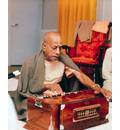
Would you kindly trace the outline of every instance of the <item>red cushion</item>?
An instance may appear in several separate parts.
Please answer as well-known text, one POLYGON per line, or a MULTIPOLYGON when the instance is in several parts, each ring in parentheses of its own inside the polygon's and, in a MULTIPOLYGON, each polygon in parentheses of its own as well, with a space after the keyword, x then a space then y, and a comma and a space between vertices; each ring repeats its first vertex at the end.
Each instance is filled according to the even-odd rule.
POLYGON ((72 59, 75 63, 80 64, 88 64, 88 63, 92 65, 98 64, 98 61, 96 59, 88 58, 87 58, 83 56, 79 57, 72 57, 72 59))
POLYGON ((98 57, 100 52, 100 48, 98 48, 102 45, 105 38, 105 34, 100 33, 96 32, 93 32, 91 42, 81 42, 78 36, 76 42, 77 42, 76 45, 77 45, 76 48, 76 57, 81 57, 93 59, 90 61, 95 60, 97 60, 98 57))
POLYGON ((107 34, 97 32, 93 31, 92 32, 92 39, 91 39, 93 43, 93 41, 102 42, 106 39, 107 39, 107 34))
POLYGON ((100 45, 101 47, 104 43, 105 39, 107 39, 107 34, 100 33, 98 32, 92 31, 92 37, 91 42, 81 42, 78 36, 77 35, 76 43, 76 47, 70 49, 70 54, 69 54, 72 58, 74 62, 79 63, 83 63, 88 64, 86 63, 93 64, 97 64, 99 55, 100 53, 100 45))

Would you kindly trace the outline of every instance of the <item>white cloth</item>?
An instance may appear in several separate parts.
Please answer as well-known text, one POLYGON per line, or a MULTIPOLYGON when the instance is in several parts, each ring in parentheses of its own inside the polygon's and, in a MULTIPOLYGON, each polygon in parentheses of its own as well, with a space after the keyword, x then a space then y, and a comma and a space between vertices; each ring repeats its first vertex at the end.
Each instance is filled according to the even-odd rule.
POLYGON ((104 58, 102 70, 102 74, 104 81, 104 86, 103 87, 112 91, 112 48, 110 48, 106 50, 105 58, 104 58))
POLYGON ((44 84, 48 84, 49 83, 50 84, 55 83, 59 83, 61 80, 63 76, 64 73, 64 71, 67 77, 71 77, 73 73, 74 70, 64 65, 62 62, 58 61, 50 62, 45 60, 45 79, 44 84))
POLYGON ((28 130, 24 128, 23 128, 25 124, 25 122, 19 121, 18 120, 15 108, 12 100, 10 96, 8 94, 8 130, 28 130))
POLYGON ((44 84, 51 83, 57 83, 61 81, 64 71, 64 64, 62 62, 58 61, 50 62, 45 60, 45 80, 44 84))
POLYGON ((18 79, 12 78, 8 80, 8 91, 16 91, 17 89, 18 83, 18 79))
POLYGON ((8 94, 8 130, 18 130, 18 122, 16 113, 13 102, 12 101, 12 100, 8 94))

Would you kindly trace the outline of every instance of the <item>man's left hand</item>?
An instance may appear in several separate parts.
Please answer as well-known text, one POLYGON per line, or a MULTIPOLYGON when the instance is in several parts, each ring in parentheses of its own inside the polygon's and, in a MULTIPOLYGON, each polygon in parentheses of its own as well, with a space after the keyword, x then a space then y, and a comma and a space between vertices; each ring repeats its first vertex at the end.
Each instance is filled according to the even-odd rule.
POLYGON ((112 99, 112 92, 111 91, 104 88, 101 88, 101 92, 107 99, 108 100, 112 99))

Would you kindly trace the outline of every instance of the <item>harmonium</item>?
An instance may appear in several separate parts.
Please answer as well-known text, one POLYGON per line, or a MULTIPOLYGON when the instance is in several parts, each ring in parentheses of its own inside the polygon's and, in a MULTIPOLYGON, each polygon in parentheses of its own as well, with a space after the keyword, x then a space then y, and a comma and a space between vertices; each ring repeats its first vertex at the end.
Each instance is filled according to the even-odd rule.
POLYGON ((28 97, 28 104, 27 102, 28 108, 28 119, 24 127, 28 129, 29 130, 83 130, 87 128, 95 126, 108 122, 108 120, 106 117, 106 116, 108 113, 109 104, 105 97, 101 94, 94 94, 94 91, 90 90, 85 90, 83 91, 67 93, 65 95, 61 96, 57 96, 49 98, 32 97, 28 97))

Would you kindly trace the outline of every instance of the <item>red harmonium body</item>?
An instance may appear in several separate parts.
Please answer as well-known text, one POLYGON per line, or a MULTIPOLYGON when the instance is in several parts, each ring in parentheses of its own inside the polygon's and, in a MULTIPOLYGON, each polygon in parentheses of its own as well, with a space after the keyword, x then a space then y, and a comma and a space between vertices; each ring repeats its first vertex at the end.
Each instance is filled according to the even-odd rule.
POLYGON ((85 90, 83 91, 76 92, 70 93, 68 93, 63 96, 59 96, 51 98, 41 99, 39 97, 35 98, 31 97, 28 98, 28 120, 25 126, 28 130, 83 130, 83 129, 102 124, 108 122, 108 119, 106 119, 106 115, 108 114, 109 103, 107 101, 105 97, 104 97, 100 94, 95 95, 93 91, 91 90, 85 90))

